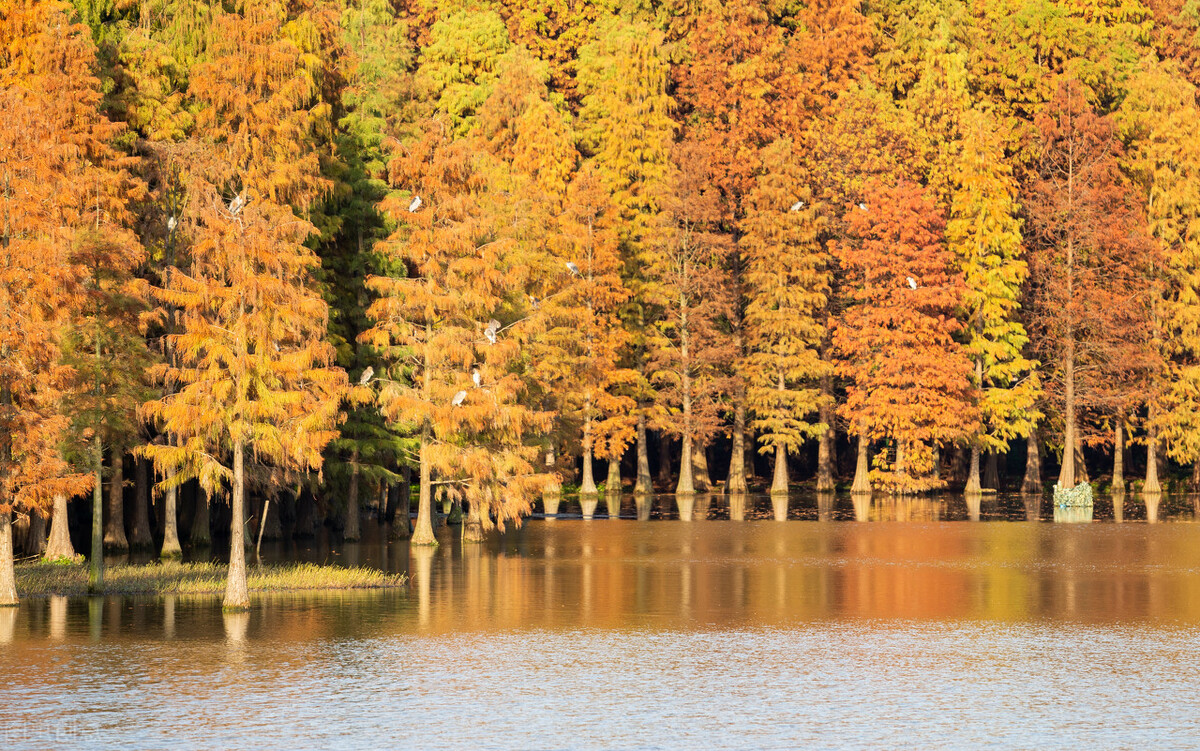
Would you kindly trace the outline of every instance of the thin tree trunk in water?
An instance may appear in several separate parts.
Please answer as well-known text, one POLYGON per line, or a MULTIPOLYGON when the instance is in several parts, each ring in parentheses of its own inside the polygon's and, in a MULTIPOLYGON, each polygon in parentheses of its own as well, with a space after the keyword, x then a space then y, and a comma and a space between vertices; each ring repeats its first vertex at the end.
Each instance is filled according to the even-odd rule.
POLYGON ((970 465, 967 482, 963 492, 970 495, 977 495, 981 493, 982 487, 980 476, 980 449, 977 444, 973 444, 970 450, 971 452, 970 465))
POLYGON ((858 439, 856 469, 851 490, 852 494, 868 494, 872 491, 869 475, 869 440, 865 434, 859 434, 858 439))
POLYGON ((153 546, 153 540, 149 516, 149 500, 151 493, 149 477, 149 461, 143 458, 138 458, 135 463, 135 480, 134 515, 130 538, 131 548, 137 550, 151 550, 153 546))
POLYGON ((262 512, 257 539, 255 546, 255 558, 257 565, 261 565, 261 546, 264 536, 267 524, 267 518, 270 508, 270 496, 266 496, 263 503, 262 512))
POLYGON ((1040 493, 1042 489, 1042 483, 1040 469, 1040 450, 1036 430, 1031 429, 1027 436, 1027 456, 1026 467, 1021 489, 1023 493, 1040 493))
POLYGON ((608 458, 607 472, 605 484, 606 495, 620 495, 622 488, 622 483, 620 471, 620 467, 621 461, 619 456, 608 458))
POLYGON ((1146 476, 1143 488, 1143 493, 1161 493, 1161 488, 1158 473, 1157 438, 1157 429, 1152 425, 1149 429, 1147 439, 1147 461, 1146 476))
POLYGON ((636 449, 637 465, 634 491, 635 495, 650 495, 653 491, 653 484, 650 471, 648 456, 648 441, 645 414, 639 413, 637 417, 636 430, 636 449))
POLYGON ((432 517, 433 510, 432 503, 431 468, 428 456, 429 429, 427 426, 423 429, 420 450, 419 487, 418 513, 411 543, 413 545, 434 545, 438 544, 433 532, 432 517))
POLYGON ((769 492, 773 495, 786 495, 789 490, 789 475, 787 465, 787 457, 786 448, 781 444, 777 444, 775 449, 774 472, 772 485, 769 492))
POLYGON ((707 456, 707 446, 696 442, 693 446, 692 461, 694 482, 697 490, 701 492, 706 492, 711 490, 712 485, 709 474, 707 456))
POLYGON ((15 568, 12 523, 12 513, 10 508, 4 508, 0 513, 0 607, 18 605, 19 601, 15 581, 15 568))
POLYGON ((1064 420, 1065 426, 1063 457, 1058 486, 1065 489, 1076 486, 1075 457, 1076 436, 1077 428, 1075 422, 1074 365, 1074 341, 1069 339, 1066 360, 1065 377, 1066 391, 1064 420))
POLYGON ((89 565, 89 579, 88 590, 92 595, 102 592, 104 587, 103 544, 103 493, 102 470, 103 454, 101 438, 98 434, 94 437, 93 462, 94 483, 93 492, 91 536, 91 547, 89 565))
POLYGON ((241 442, 235 442, 233 448, 233 486, 231 490, 231 530, 228 575, 223 604, 225 610, 237 611, 249 609, 250 603, 248 593, 245 546, 245 505, 244 448, 241 442))
POLYGON ((359 499, 359 490, 360 476, 358 464, 359 453, 357 448, 352 451, 351 464, 351 473, 347 497, 345 522, 343 528, 344 540, 349 542, 361 539, 359 499))
POLYGON ((1124 449, 1125 439, 1122 421, 1118 418, 1114 431, 1114 452, 1112 480, 1112 488, 1111 489, 1113 493, 1125 493, 1124 468, 1124 449))
MULTIPOLYGON (((582 473, 580 487, 580 494, 592 496, 597 494, 597 489, 594 479, 593 454, 593 441, 591 433, 591 419, 590 414, 585 414, 582 441, 582 473)), ((586 402, 585 410, 590 411, 590 397, 586 402)))
POLYGON ((108 504, 109 512, 105 527, 104 544, 106 549, 120 552, 128 550, 129 546, 125 533, 123 497, 124 480, 123 475, 123 450, 115 446, 112 451, 112 475, 110 479, 110 488, 108 504))
POLYGON ((998 455, 994 452, 989 452, 987 456, 986 468, 984 472, 983 483, 983 487, 987 489, 998 490, 1000 485, 998 473, 998 455))
POLYGON ((745 450, 746 412, 744 401, 744 390, 738 395, 738 400, 734 412, 734 419, 731 437, 731 459, 725 487, 726 493, 747 493, 745 450))
POLYGON ((693 462, 687 459, 692 455, 692 437, 685 431, 682 437, 680 454, 681 458, 679 476, 675 490, 676 494, 688 494, 696 492, 693 478, 693 462))
POLYGON ((176 559, 181 558, 182 554, 178 533, 177 509, 178 489, 173 481, 176 474, 174 467, 168 467, 166 471, 168 488, 165 492, 164 505, 164 537, 160 555, 161 559, 176 559))
POLYGON ((408 539, 411 534, 410 514, 411 498, 410 483, 402 483, 389 484, 388 495, 389 516, 391 520, 390 539, 408 539))
MULTIPOLYGON (((831 491, 836 487, 835 475, 836 459, 836 436, 833 389, 831 376, 823 375, 820 379, 820 390, 821 400, 818 414, 825 427, 818 439, 818 460, 816 489, 820 492, 831 491)), ((824 351, 821 358, 824 359, 824 351)))
POLYGON ((59 494, 54 497, 49 541, 45 553, 45 559, 51 561, 62 559, 72 559, 76 556, 70 537, 68 519, 68 500, 65 495, 59 494))
POLYGON ((199 547, 209 547, 212 541, 211 532, 210 501, 208 492, 199 486, 196 490, 196 500, 190 536, 193 545, 199 547))

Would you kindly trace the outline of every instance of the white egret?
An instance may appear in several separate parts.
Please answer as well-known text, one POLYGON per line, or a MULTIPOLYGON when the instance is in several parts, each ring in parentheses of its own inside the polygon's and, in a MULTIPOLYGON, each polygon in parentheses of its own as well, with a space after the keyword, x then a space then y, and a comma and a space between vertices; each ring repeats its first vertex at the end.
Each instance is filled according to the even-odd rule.
POLYGON ((477 388, 481 386, 481 374, 478 368, 473 368, 472 373, 472 380, 474 384, 477 388))
POLYGON ((422 200, 420 196, 415 196, 410 203, 408 207, 408 213, 415 213, 422 205, 422 200))
POLYGON ((171 216, 168 220, 167 224, 167 228, 169 232, 173 232, 177 225, 177 221, 175 217, 171 216))
POLYGON ((915 290, 918 288, 918 283, 912 276, 907 277, 907 282, 910 289, 915 290))
POLYGON ((857 206, 860 210, 865 211, 864 212, 868 210, 868 205, 864 202, 860 202, 857 206))
POLYGON ((467 396, 467 391, 463 390, 459 390, 454 396, 451 402, 452 406, 460 406, 465 400, 467 396))
POLYGON ((804 208, 805 204, 804 200, 798 200, 790 207, 790 211, 794 213, 799 211, 804 208))

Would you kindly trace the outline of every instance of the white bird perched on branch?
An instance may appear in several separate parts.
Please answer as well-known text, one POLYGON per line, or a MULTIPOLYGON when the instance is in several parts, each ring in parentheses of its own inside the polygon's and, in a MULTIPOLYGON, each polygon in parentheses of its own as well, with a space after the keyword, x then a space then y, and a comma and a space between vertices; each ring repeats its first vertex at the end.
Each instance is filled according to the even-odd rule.
POLYGON ((580 276, 580 270, 578 266, 573 262, 569 261, 565 263, 567 268, 574 276, 580 276))
POLYGON ((374 374, 373 367, 369 366, 362 372, 359 382, 359 386, 366 386, 371 380, 374 374))
POLYGON ((230 203, 228 207, 230 214, 234 216, 237 216, 245 205, 245 201, 242 195, 238 193, 230 203))
POLYGON ((472 368, 472 380, 476 388, 481 387, 481 374, 478 368, 472 368))
POLYGON ((467 391, 463 390, 459 390, 454 396, 451 401, 452 406, 458 406, 462 405, 465 400, 467 396, 467 391))
POLYGON ((407 209, 409 213, 415 213, 422 205, 422 200, 420 196, 415 196, 410 203, 407 209))
POLYGON ((501 325, 499 321, 493 318, 488 324, 484 331, 484 334, 490 344, 494 344, 497 338, 497 334, 501 325))
POLYGON ((804 208, 805 204, 804 200, 798 200, 790 207, 790 211, 794 213, 799 211, 804 208))
POLYGON ((915 290, 918 288, 918 283, 912 276, 907 277, 907 282, 910 289, 915 290))
POLYGON ((169 217, 167 224, 167 228, 169 232, 173 232, 177 225, 177 220, 173 215, 169 217))
POLYGON ((529 297, 531 309, 537 310, 539 305, 539 301, 537 297, 530 295, 529 297))
POLYGON ((868 210, 868 205, 864 202, 859 202, 861 203, 857 204, 857 208, 865 212, 866 211, 868 210))

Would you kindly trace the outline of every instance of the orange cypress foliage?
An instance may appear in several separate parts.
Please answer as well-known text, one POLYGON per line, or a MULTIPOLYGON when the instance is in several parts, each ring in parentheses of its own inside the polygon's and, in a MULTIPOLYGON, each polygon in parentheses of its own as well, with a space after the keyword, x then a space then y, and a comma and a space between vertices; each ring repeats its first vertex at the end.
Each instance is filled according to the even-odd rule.
POLYGON ((73 370, 62 364, 62 335, 83 303, 85 270, 78 264, 98 245, 118 250, 104 261, 119 269, 137 261, 140 249, 120 223, 130 221, 124 202, 138 195, 138 188, 123 170, 123 162, 108 144, 121 130, 98 113, 102 87, 93 74, 96 50, 86 27, 72 23, 73 9, 64 2, 21 2, 12 5, 0 20, 0 435, 0 604, 16 598, 11 586, 11 536, 8 524, 13 506, 47 508, 55 495, 72 496, 87 490, 93 478, 66 465, 60 454, 70 416, 62 414, 63 401, 75 386, 73 370))
POLYGON ((467 500, 475 533, 519 519, 531 509, 531 500, 547 479, 533 471, 537 448, 526 443, 529 433, 548 428, 548 417, 523 404, 527 382, 520 368, 528 328, 516 325, 509 302, 523 292, 526 263, 519 253, 521 246, 504 233, 499 196, 488 187, 493 168, 473 142, 451 141, 446 129, 434 120, 420 140, 405 147, 390 167, 393 185, 409 192, 384 205, 400 226, 378 249, 407 268, 407 277, 370 277, 368 287, 379 296, 367 311, 376 324, 362 339, 388 355, 393 363, 379 400, 388 420, 412 422, 419 437, 420 497, 412 545, 436 544, 432 527, 432 505, 435 483, 440 495, 467 500))
POLYGON ((650 272, 661 289, 664 312, 653 328, 648 371, 657 388, 655 425, 682 440, 681 465, 676 493, 694 493, 692 459, 694 446, 703 446, 720 427, 720 400, 727 388, 723 371, 736 354, 733 340, 719 328, 722 319, 729 317, 732 300, 726 262, 732 248, 727 235, 714 231, 724 217, 717 189, 713 186, 712 163, 708 150, 701 144, 685 143, 675 149, 674 172, 670 179, 671 191, 663 200, 665 222, 659 253, 661 260, 650 272))
POLYGON ((954 340, 962 325, 952 315, 964 292, 963 278, 955 269, 955 258, 942 239, 943 222, 933 201, 919 185, 904 181, 893 187, 872 181, 864 191, 862 205, 849 208, 847 238, 836 243, 834 251, 845 274, 846 309, 834 329, 832 342, 839 356, 838 371, 849 380, 846 402, 838 410, 858 435, 896 442, 896 459, 878 456, 872 478, 893 489, 903 491, 933 489, 941 484, 932 476, 934 449, 964 438, 975 430, 979 417, 971 377, 972 367, 964 348, 954 340))
POLYGON ((324 446, 335 437, 347 376, 334 366, 334 348, 324 339, 329 310, 314 286, 311 274, 320 261, 304 243, 315 229, 292 208, 307 209, 325 188, 311 139, 322 115, 308 59, 289 35, 303 32, 304 18, 288 21, 282 5, 268 0, 250 0, 241 14, 226 14, 218 20, 209 62, 196 67, 190 91, 199 104, 196 135, 183 149, 182 178, 188 192, 182 219, 191 242, 189 267, 168 268, 158 297, 176 310, 176 332, 168 337, 178 361, 157 369, 169 392, 145 409, 173 439, 172 445, 150 446, 145 452, 162 466, 176 471, 173 484, 197 477, 208 492, 229 481, 233 513, 230 568, 225 607, 247 607, 244 550, 245 460, 284 472, 320 470, 324 446))
MULTIPOLYGON (((1036 121, 1040 136, 1041 157, 1036 176, 1030 180, 1025 203, 1029 216, 1031 296, 1029 310, 1031 329, 1038 347, 1047 396, 1062 418, 1064 447, 1079 444, 1080 414, 1087 409, 1111 414, 1131 408, 1124 400, 1135 384, 1146 385, 1145 373, 1152 367, 1150 291, 1148 268, 1156 252, 1145 230, 1144 221, 1128 181, 1119 169, 1122 152, 1111 116, 1100 117, 1087 102, 1083 85, 1066 80, 1036 121)), ((1075 451, 1065 450, 1058 485, 1072 488, 1076 482, 1075 451)))
POLYGON ((1193 85, 1200 86, 1200 7, 1192 0, 1147 0, 1146 4, 1152 14, 1154 21, 1151 33, 1152 44, 1161 58, 1177 60, 1181 70, 1193 85))

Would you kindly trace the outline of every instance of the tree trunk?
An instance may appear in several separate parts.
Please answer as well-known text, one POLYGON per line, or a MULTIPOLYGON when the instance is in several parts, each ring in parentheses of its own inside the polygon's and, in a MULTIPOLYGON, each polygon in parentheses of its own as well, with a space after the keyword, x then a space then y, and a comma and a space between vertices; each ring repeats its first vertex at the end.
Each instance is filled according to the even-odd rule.
POLYGON ((688 494, 696 492, 693 476, 693 462, 687 459, 692 456, 693 444, 691 435, 685 431, 682 436, 680 456, 681 458, 679 476, 675 490, 676 494, 688 494))
POLYGON ((65 495, 57 494, 54 498, 49 541, 45 553, 45 559, 49 561, 56 561, 62 559, 74 559, 76 554, 71 541, 69 531, 68 508, 68 500, 65 495))
POLYGON ((670 485, 672 475, 671 470, 671 446, 672 442, 668 435, 663 431, 659 431, 659 445, 660 461, 658 471, 658 481, 664 488, 670 485))
POLYGON ((619 497, 622 490, 622 483, 620 471, 620 457, 609 457, 607 468, 607 474, 605 483, 606 495, 611 496, 615 495, 619 497))
POLYGON ((1148 431, 1147 440, 1147 464, 1145 481, 1143 487, 1143 493, 1152 494, 1161 492, 1161 487, 1158 474, 1157 439, 1157 431, 1155 427, 1151 426, 1148 431))
POLYGON ((712 485, 708 468, 707 453, 707 446, 697 443, 693 447, 692 463, 693 467, 693 478, 697 490, 701 492, 707 492, 712 489, 712 485))
POLYGON ((970 495, 980 495, 982 488, 980 476, 980 449, 977 444, 973 444, 970 449, 971 455, 967 482, 963 493, 970 495))
POLYGON ((26 554, 42 556, 46 548, 47 540, 47 527, 45 514, 39 509, 30 509, 29 514, 29 524, 26 545, 26 554))
POLYGON ((1123 494, 1125 492, 1124 469, 1124 449, 1125 441, 1124 430, 1122 421, 1118 419, 1114 429, 1114 453, 1111 492, 1123 494))
POLYGON ((149 460, 138 457, 135 462, 135 481, 134 516, 129 541, 132 549, 142 551, 153 550, 153 539, 149 517, 149 504, 151 492, 149 474, 149 460))
POLYGON ((463 542, 480 543, 485 541, 483 521, 483 515, 487 511, 481 508, 481 502, 473 502, 469 504, 468 512, 463 532, 463 542))
POLYGON ((994 452, 989 452, 987 456, 987 461, 982 484, 985 489, 998 490, 1000 485, 998 473, 998 454, 994 452))
POLYGON ((9 606, 15 606, 19 604, 15 580, 15 567, 12 522, 12 511, 8 508, 4 508, 0 513, 0 607, 9 606))
POLYGON ((233 448, 233 485, 231 491, 231 532, 227 584, 223 602, 223 609, 230 611, 248 610, 250 605, 248 591, 245 546, 245 505, 244 446, 239 442, 235 442, 233 448))
POLYGON ((359 499, 360 474, 358 464, 359 453, 357 448, 352 451, 351 462, 351 472, 347 497, 343 534, 345 542, 355 542, 361 539, 361 533, 359 499))
POLYGON ((1075 439, 1075 457, 1074 461, 1076 481, 1085 483, 1089 481, 1089 477, 1083 451, 1081 435, 1077 428, 1075 439))
POLYGON ((176 474, 174 467, 168 467, 166 471, 168 488, 165 492, 164 505, 164 534, 163 543, 160 553, 160 559, 178 559, 182 557, 182 552, 178 534, 177 507, 178 489, 173 481, 176 474))
POLYGON ((746 477, 745 443, 746 421, 746 412, 744 390, 740 395, 734 411, 734 418, 731 436, 731 459, 725 487, 726 493, 746 493, 748 489, 746 477))
POLYGON ((773 481, 769 492, 773 495, 786 495, 789 491, 789 476, 787 464, 787 455, 786 448, 781 444, 777 444, 775 448, 775 455, 773 481))
POLYGON ((119 552, 128 550, 129 546, 125 531, 123 495, 124 480, 123 475, 123 451, 115 446, 112 450, 112 471, 108 504, 108 517, 105 524, 104 545, 106 549, 119 552))
POLYGON ((1023 493, 1039 493, 1043 490, 1040 470, 1040 453, 1036 430, 1031 429, 1027 436, 1027 456, 1026 467, 1021 489, 1023 493))
POLYGON ((582 439, 582 470, 580 486, 580 494, 586 496, 596 496, 598 491, 594 478, 593 453, 593 443, 590 425, 590 417, 585 417, 585 424, 582 439))
MULTIPOLYGON (((836 486, 835 474, 836 460, 836 431, 832 377, 824 374, 820 379, 820 390, 821 400, 818 413, 822 423, 825 427, 818 439, 818 460, 816 489, 820 492, 833 491, 836 486)), ((824 351, 821 358, 824 359, 824 351)))
MULTIPOLYGON (((391 520, 390 537, 394 539, 408 539, 411 535, 411 522, 410 518, 411 506, 411 479, 389 485, 388 492, 388 515, 391 520)), ((403 471, 406 478, 411 478, 411 468, 406 466, 403 471)))
POLYGON ((857 457, 855 474, 851 490, 852 494, 868 494, 872 491, 869 475, 869 440, 865 434, 860 434, 858 438, 857 457))
POLYGON ((212 541, 211 530, 210 501, 208 492, 201 487, 197 487, 195 507, 190 534, 190 538, 193 546, 204 548, 210 546, 212 541))
POLYGON ((413 545, 437 545, 438 542, 433 532, 432 515, 433 511, 432 500, 432 492, 431 465, 428 457, 430 434, 430 429, 426 426, 422 433, 420 449, 419 489, 418 513, 411 543, 413 545))
POLYGON ((1068 337, 1068 341, 1065 368, 1065 409, 1064 413, 1065 427, 1062 464, 1058 484, 1060 488, 1068 489, 1076 486, 1075 457, 1075 449, 1077 442, 1076 434, 1077 430, 1075 412, 1074 375, 1074 340, 1068 337))
POLYGON ((648 456, 648 441, 645 414, 638 413, 636 427, 636 448, 637 466, 634 495, 651 495, 653 491, 653 484, 650 471, 648 456))
POLYGON ((91 542, 88 591, 92 594, 100 593, 104 590, 103 541, 103 492, 102 469, 103 455, 101 438, 97 434, 94 439, 93 462, 94 483, 92 509, 91 542))

